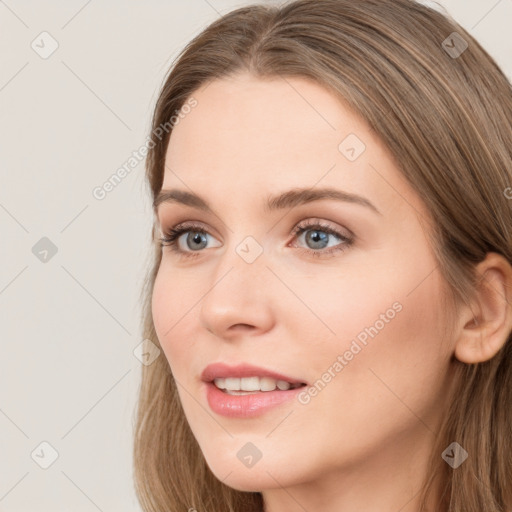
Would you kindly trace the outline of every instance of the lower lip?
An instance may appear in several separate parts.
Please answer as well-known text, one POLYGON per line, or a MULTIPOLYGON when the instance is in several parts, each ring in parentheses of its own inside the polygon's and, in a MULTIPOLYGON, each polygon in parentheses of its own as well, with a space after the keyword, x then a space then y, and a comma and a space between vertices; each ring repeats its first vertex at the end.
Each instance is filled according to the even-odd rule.
POLYGON ((304 386, 284 391, 278 390, 263 392, 259 392, 243 395, 231 395, 222 391, 209 381, 206 386, 207 401, 212 411, 220 415, 229 417, 246 418, 257 416, 262 414, 268 410, 291 400, 304 388, 304 386))

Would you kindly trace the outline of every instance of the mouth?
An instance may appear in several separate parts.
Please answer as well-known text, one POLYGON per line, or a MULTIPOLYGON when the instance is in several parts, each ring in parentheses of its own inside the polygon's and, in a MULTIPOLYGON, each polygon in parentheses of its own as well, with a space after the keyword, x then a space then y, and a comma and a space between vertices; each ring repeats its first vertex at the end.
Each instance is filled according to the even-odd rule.
POLYGON ((232 366, 224 363, 214 363, 207 366, 203 371, 201 375, 201 380, 207 383, 212 383, 219 389, 231 394, 240 394, 260 392, 269 392, 277 390, 284 391, 307 385, 307 382, 302 380, 285 375, 272 370, 244 363, 232 366))
POLYGON ((283 380, 270 377, 251 376, 239 378, 238 377, 216 378, 212 381, 215 386, 224 393, 231 395, 243 395, 271 392, 276 390, 285 391, 301 387, 306 386, 306 383, 290 382, 283 380))
POLYGON ((261 415, 279 406, 283 407, 293 399, 300 392, 299 388, 307 386, 307 382, 272 370, 244 363, 233 366, 222 363, 216 363, 206 366, 201 375, 201 379, 206 385, 204 389, 206 400, 211 410, 217 414, 232 418, 249 418, 261 415))

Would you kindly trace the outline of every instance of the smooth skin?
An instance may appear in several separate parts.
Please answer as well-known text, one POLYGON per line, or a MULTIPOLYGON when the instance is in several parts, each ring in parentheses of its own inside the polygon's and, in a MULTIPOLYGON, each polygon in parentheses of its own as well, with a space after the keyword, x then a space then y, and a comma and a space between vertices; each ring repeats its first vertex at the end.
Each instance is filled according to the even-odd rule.
POLYGON ((426 235, 428 214, 421 199, 405 181, 385 147, 363 120, 322 86, 302 78, 261 79, 242 73, 213 82, 192 94, 199 104, 174 128, 167 153, 163 190, 176 189, 196 193, 209 203, 214 213, 169 201, 158 207, 158 222, 164 231, 190 220, 203 226, 203 240, 193 228, 178 239, 179 253, 165 245, 155 285, 152 306, 156 332, 177 383, 185 415, 213 474, 227 485, 239 490, 263 492, 266 512, 354 512, 415 512, 418 508, 418 494, 439 422, 448 407, 455 356, 468 363, 490 359, 502 346, 512 328, 510 264, 494 253, 480 264, 481 286, 472 303, 452 316, 444 298, 447 292, 426 235), (208 364, 221 361, 229 364, 250 363, 314 384, 349 348, 356 336, 373 325, 398 301, 402 308, 306 405, 294 400, 251 419, 228 418, 212 413, 199 375, 208 364), (264 207, 268 196, 301 187, 315 189, 330 187, 365 197, 381 212, 360 204, 326 199, 268 213, 264 207), (262 452, 262 458, 250 469, 240 462, 236 453, 249 441, 262 452), (355 134, 366 149, 352 162, 338 146, 350 134, 355 134), (235 249, 250 235, 264 251, 250 264, 235 249), (295 237, 293 227, 318 221, 344 236, 353 235, 352 243, 313 228, 295 237))

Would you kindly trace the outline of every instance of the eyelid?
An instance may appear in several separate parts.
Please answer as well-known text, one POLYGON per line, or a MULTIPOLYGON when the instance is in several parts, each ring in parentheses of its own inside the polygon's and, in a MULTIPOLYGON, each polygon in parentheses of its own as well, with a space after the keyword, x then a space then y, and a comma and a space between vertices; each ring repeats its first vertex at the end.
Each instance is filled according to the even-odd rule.
POLYGON ((316 217, 308 217, 308 218, 298 221, 292 231, 292 233, 296 233, 302 228, 321 227, 327 231, 332 233, 333 235, 343 237, 347 239, 351 239, 355 237, 354 233, 349 229, 345 227, 331 221, 327 221, 322 218, 316 217))
MULTIPOLYGON (((354 238, 355 236, 351 230, 334 222, 334 227, 326 223, 330 223, 333 221, 326 221, 322 218, 318 217, 307 217, 296 222, 290 232, 291 234, 295 234, 299 232, 301 228, 321 226, 322 228, 332 232, 335 236, 342 235, 346 238, 354 238)), ((158 224, 161 233, 172 230, 176 231, 180 229, 194 231, 194 230, 207 233, 211 236, 218 238, 212 231, 216 231, 205 225, 202 221, 186 220, 175 224, 172 228, 163 228, 163 222, 158 224)))
POLYGON ((210 229, 205 227, 202 222, 194 221, 183 221, 168 229, 161 229, 162 236, 161 241, 166 242, 160 245, 167 245, 179 253, 193 253, 196 251, 183 251, 177 247, 179 243, 179 239, 188 232, 198 232, 203 233, 217 239, 210 231, 210 229), (172 243, 168 240, 172 238, 172 243))

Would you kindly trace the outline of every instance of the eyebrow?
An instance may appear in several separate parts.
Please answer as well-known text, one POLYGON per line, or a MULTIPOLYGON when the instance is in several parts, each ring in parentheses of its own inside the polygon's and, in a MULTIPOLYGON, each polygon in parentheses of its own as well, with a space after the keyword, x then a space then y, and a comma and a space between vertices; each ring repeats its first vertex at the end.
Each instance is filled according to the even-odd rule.
MULTIPOLYGON (((270 212, 294 207, 315 201, 328 199, 346 202, 363 206, 369 208, 378 215, 382 215, 378 208, 370 201, 365 197, 355 194, 332 188, 318 188, 314 189, 306 188, 296 188, 274 196, 268 196, 265 208, 266 212, 270 212)), ((158 209, 159 205, 163 203, 177 203, 185 205, 210 213, 214 213, 211 207, 206 200, 195 194, 184 190, 173 189, 171 190, 161 190, 153 202, 153 209, 158 209)))

